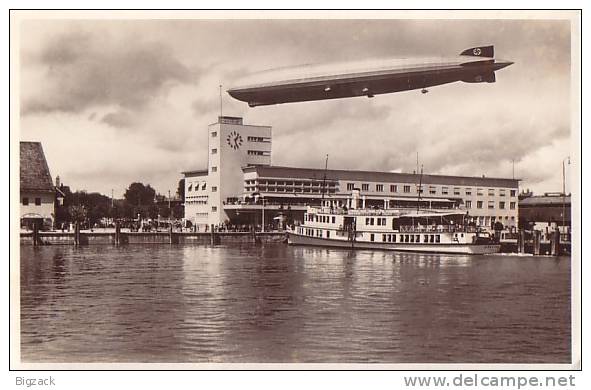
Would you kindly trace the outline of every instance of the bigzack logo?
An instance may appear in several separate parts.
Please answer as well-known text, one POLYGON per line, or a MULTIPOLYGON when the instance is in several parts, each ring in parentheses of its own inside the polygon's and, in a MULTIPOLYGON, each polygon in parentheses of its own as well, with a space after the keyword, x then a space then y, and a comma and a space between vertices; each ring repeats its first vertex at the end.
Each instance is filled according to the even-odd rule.
POLYGON ((16 377, 16 385, 19 386, 24 386, 28 387, 37 386, 55 386, 55 380, 56 379, 51 376, 48 378, 34 378, 16 377))

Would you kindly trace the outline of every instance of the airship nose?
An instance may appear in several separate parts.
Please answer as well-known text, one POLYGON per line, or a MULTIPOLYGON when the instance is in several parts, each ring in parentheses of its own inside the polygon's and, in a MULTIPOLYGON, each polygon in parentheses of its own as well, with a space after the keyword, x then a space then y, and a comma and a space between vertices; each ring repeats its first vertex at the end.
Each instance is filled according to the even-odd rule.
POLYGON ((515 63, 511 61, 498 60, 496 61, 495 62, 495 67, 497 70, 502 69, 515 63))

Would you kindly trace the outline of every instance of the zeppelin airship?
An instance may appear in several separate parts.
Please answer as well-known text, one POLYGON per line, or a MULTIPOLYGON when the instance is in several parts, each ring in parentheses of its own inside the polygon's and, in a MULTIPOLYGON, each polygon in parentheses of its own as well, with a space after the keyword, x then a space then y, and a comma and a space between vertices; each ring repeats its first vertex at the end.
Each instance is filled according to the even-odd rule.
POLYGON ((428 87, 460 81, 471 83, 495 83, 495 72, 512 64, 513 62, 494 59, 494 46, 482 46, 464 50, 459 56, 430 58, 402 58, 360 61, 337 64, 307 65, 269 70, 249 75, 227 91, 234 98, 248 103, 249 107, 287 103, 363 96, 372 97, 376 95, 419 89, 424 93, 428 92, 428 87))

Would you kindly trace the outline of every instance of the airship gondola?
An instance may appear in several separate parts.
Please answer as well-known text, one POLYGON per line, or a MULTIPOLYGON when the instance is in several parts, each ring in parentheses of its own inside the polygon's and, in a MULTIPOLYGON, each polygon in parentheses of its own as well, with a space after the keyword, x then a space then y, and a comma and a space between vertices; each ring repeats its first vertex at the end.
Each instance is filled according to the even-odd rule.
POLYGON ((465 50, 458 56, 430 58, 402 58, 375 60, 368 60, 335 64, 308 65, 268 70, 248 76, 226 91, 234 98, 248 103, 251 107, 277 104, 363 96, 372 97, 376 95, 418 89, 425 93, 429 87, 460 81, 471 83, 492 83, 496 81, 495 72, 512 64, 513 62, 494 59, 494 46, 481 46, 465 50))

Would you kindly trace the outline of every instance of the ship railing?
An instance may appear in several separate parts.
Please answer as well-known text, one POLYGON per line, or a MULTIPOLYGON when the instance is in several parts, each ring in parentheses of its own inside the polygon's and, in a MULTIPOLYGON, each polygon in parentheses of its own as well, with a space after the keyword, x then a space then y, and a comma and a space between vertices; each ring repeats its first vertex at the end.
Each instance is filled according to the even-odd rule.
POLYGON ((428 233, 432 232, 441 233, 454 233, 458 232, 465 233, 476 233, 479 229, 476 227, 457 225, 446 225, 424 226, 418 226, 404 225, 399 227, 399 232, 418 233, 428 233))

